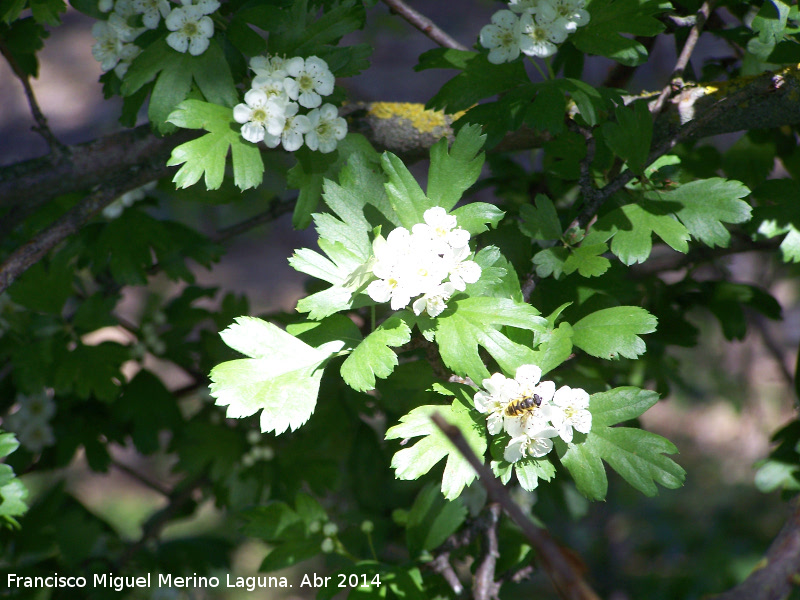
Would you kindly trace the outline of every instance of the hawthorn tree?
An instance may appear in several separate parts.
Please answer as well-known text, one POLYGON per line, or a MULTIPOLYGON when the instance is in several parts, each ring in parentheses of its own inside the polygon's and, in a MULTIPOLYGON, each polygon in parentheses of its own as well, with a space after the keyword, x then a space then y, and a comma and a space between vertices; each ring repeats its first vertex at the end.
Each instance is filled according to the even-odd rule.
MULTIPOLYGON (((12 596, 105 598, 114 586, 26 588, 25 577, 164 574, 191 579, 171 586, 189 597, 223 596, 228 591, 193 579, 229 573, 232 551, 249 538, 269 545, 259 570, 337 575, 330 585, 307 591, 319 598, 531 597, 598 598, 625 586, 560 541, 580 528, 608 553, 604 529, 580 524, 591 506, 625 485, 650 498, 666 487, 677 499, 686 474, 672 441, 640 427, 636 419, 682 382, 674 351, 700 342, 691 314, 713 314, 727 340, 740 339, 761 317, 780 319, 781 307, 768 290, 740 281, 721 264, 732 255, 757 251, 784 273, 800 258, 800 161, 796 128, 800 120, 800 13, 786 1, 512 0, 489 7, 469 49, 401 0, 384 0, 394 14, 440 46, 421 55, 415 70, 446 69, 454 75, 423 106, 349 99, 339 84, 370 67, 371 46, 341 41, 364 26, 378 0, 73 0, 72 7, 95 19, 92 53, 101 65, 104 96, 123 98, 119 132, 70 147, 52 134, 31 90, 39 52, 67 7, 62 0, 12 0, 0 6, 0 50, 27 94, 35 129, 50 145, 47 155, 0 168, 0 356, 0 456, 2 572, 12 596), (211 270, 232 239, 290 212, 295 229, 314 228, 318 248, 298 248, 288 262, 310 279, 294 312, 252 315, 247 297, 196 284, 191 260, 211 270), (60 485, 41 486, 29 498, 26 483, 81 460, 96 472, 120 469, 166 498, 131 541, 60 485), (212 234, 158 215, 157 205, 171 203, 177 187, 222 203, 267 205, 261 213, 212 234), (661 89, 633 96, 624 90, 661 36, 675 41, 674 70, 661 89), (169 297, 150 292, 136 322, 120 317, 117 308, 126 287, 144 290, 158 273, 185 284, 169 297), (162 537, 164 528, 195 513, 210 500, 226 518, 225 530, 162 537), (171 474, 159 481, 120 460, 120 450, 170 461, 171 474), (701 35, 724 42, 727 54, 690 62, 701 35), (581 80, 589 56, 610 64, 606 82, 595 86, 581 80), (191 383, 176 388, 151 358, 180 370, 191 383), (724 151, 704 141, 712 135, 744 132, 724 151), (95 335, 109 326, 126 333, 128 344, 95 335), (420 179, 408 167, 422 161, 428 173, 420 179)), ((797 513, 793 513, 756 571, 660 586, 644 576, 628 588, 643 597, 783 598, 789 595, 800 567, 797 513)), ((794 421, 775 434, 778 446, 757 473, 761 490, 796 491, 800 426, 794 421)), ((157 593, 130 585, 131 598, 157 593)))

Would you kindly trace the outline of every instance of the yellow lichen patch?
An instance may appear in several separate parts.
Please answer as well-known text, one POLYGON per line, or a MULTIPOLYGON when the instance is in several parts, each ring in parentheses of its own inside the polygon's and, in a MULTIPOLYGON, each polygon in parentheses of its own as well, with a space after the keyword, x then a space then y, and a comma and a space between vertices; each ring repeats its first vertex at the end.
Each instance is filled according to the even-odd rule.
MULTIPOLYGON (((408 120, 414 128, 423 133, 433 133, 437 128, 448 127, 453 119, 448 119, 442 111, 438 111, 426 110, 422 104, 416 103, 399 103, 377 102, 371 104, 368 113, 373 116, 383 119, 400 118, 408 120)), ((451 118, 456 119, 463 113, 458 113, 451 118)))

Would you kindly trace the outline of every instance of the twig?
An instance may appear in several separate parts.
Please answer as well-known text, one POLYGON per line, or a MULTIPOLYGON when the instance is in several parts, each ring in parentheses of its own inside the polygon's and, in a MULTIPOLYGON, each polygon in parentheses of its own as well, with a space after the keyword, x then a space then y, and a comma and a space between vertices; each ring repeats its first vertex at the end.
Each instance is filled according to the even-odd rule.
POLYGON ((46 118, 40 109, 30 82, 28 74, 24 72, 15 59, 13 55, 5 45, 0 42, 0 53, 4 56, 15 75, 20 81, 22 85, 33 117, 36 123, 32 130, 40 134, 46 142, 51 152, 57 160, 63 159, 69 152, 68 147, 58 140, 49 127, 46 118))
POLYGON ((670 83, 663 88, 658 98, 652 105, 650 109, 654 118, 660 113, 669 94, 673 92, 681 89, 683 84, 682 77, 701 34, 703 28, 712 10, 716 0, 706 0, 701 6, 696 14, 695 21, 688 35, 685 43, 673 69, 670 83))
MULTIPOLYGON (((644 166, 648 166, 675 147, 680 142, 692 136, 692 134, 731 106, 753 95, 753 90, 749 88, 743 88, 720 100, 698 117, 684 124, 672 135, 650 152, 644 166)), ((605 201, 619 191, 636 176, 636 173, 629 169, 618 175, 609 183, 590 198, 580 213, 570 224, 568 228, 577 227, 585 228, 595 215, 605 201)), ((768 93, 770 89, 764 89, 761 93, 768 93)))
POLYGON ((795 497, 794 504, 794 511, 772 543, 764 558, 750 575, 739 585, 719 595, 711 597, 712 600, 784 600, 796 589, 798 573, 800 566, 800 505, 795 497))
POLYGON ((153 481, 133 469, 129 466, 113 458, 112 457, 111 463, 114 467, 123 472, 145 486, 165 496, 170 496, 170 490, 166 488, 159 483, 153 481))
POLYGON ((433 571, 441 575, 446 581, 456 595, 459 596, 464 593, 464 588, 459 579, 449 559, 451 553, 447 552, 442 552, 427 564, 433 571))
POLYGON ((495 569, 497 560, 500 555, 497 534, 497 528, 501 510, 500 503, 494 502, 487 507, 489 518, 485 531, 485 550, 483 559, 475 571, 473 589, 473 600, 498 600, 500 585, 495 579, 495 569))
POLYGON ((140 171, 132 169, 128 173, 119 176, 97 191, 88 196, 54 222, 12 253, 0 267, 0 293, 4 292, 17 278, 63 240, 75 233, 92 217, 122 194, 146 183, 152 179, 146 169, 140 171))
POLYGON ((789 390, 793 390, 795 385, 794 377, 786 364, 784 350, 774 338, 768 329, 764 318, 760 315, 753 315, 752 322, 759 333, 761 337, 765 347, 774 360, 789 390))
POLYGON ((382 0, 393 11, 438 44, 443 47, 460 50, 468 50, 468 48, 459 43, 437 26, 429 19, 414 9, 405 4, 402 0, 382 0))
POLYGON ((260 225, 271 222, 275 220, 293 209, 297 199, 297 196, 287 199, 274 199, 266 210, 234 225, 218 230, 216 234, 212 239, 215 243, 222 243, 246 232, 260 225))
POLYGON ((543 569, 551 580, 559 595, 565 600, 599 600, 598 596, 582 578, 546 530, 538 527, 528 518, 511 498, 505 487, 477 457, 470 447, 459 429, 449 423, 436 412, 431 417, 434 422, 450 440, 469 463, 474 468, 492 500, 498 503, 531 543, 537 554, 543 569))
POLYGON ((185 486, 179 484, 179 490, 175 490, 170 494, 167 506, 156 513, 144 524, 142 534, 138 540, 127 547, 116 563, 117 570, 121 570, 151 539, 157 538, 168 522, 176 516, 183 507, 191 498, 195 491, 207 483, 206 477, 201 477, 185 486))

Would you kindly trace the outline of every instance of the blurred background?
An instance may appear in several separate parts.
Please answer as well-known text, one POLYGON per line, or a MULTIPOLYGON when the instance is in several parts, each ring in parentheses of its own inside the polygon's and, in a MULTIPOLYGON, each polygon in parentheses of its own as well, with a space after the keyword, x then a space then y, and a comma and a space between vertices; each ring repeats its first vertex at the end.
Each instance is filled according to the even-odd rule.
MULTIPOLYGON (((603 589, 614 590, 608 600, 635 598, 689 598, 720 590, 721 583, 747 575, 789 514, 787 505, 775 494, 763 494, 754 487, 755 465, 770 452, 770 436, 794 415, 793 373, 800 333, 795 270, 753 253, 733 256, 718 263, 735 281, 759 285, 774 295, 783 306, 783 320, 775 323, 751 314, 747 336, 740 342, 726 342, 716 321, 704 312, 693 316, 693 322, 702 330, 700 347, 680 351, 681 378, 685 382, 642 417, 643 426, 672 440, 682 452, 677 460, 688 472, 685 488, 676 491, 662 490, 657 498, 646 499, 612 475, 608 501, 586 506, 576 497, 576 509, 586 517, 575 523, 560 518, 556 535, 592 565, 591 574, 603 589)), ((32 87, 55 135, 66 144, 81 143, 118 130, 119 101, 102 99, 99 64, 92 58, 92 20, 69 8, 61 27, 53 28, 40 59, 40 72, 32 87)), ((311 231, 293 231, 289 215, 233 241, 214 271, 197 268, 198 283, 248 295, 254 314, 273 309, 291 310, 303 292, 304 276, 290 269, 286 261, 295 248, 312 245, 315 237, 311 231)), ((380 4, 368 13, 368 28, 353 39, 375 46, 369 71, 341 83, 354 101, 425 102, 452 74, 436 70, 413 72, 418 56, 435 45, 380 4)), ((22 477, 32 492, 31 500, 61 480, 90 510, 104 517, 130 540, 136 539, 146 518, 165 503, 164 498, 118 467, 105 474, 92 473, 79 455, 68 469, 53 474, 22 477)), ((31 129, 33 122, 21 86, 4 61, 0 64, 0 164, 9 164, 44 154, 47 146, 31 129)), ((175 200, 160 203, 155 211, 211 232, 255 212, 245 201, 220 206, 204 199, 200 189, 190 189, 175 200)), ((451 2, 410 2, 464 45, 472 47, 481 28, 501 5, 497 2, 463 0, 456 9, 451 2)), ((660 88, 669 78, 676 54, 671 37, 661 36, 648 62, 628 84, 629 92, 660 88)), ((181 289, 160 275, 146 288, 128 288, 118 314, 136 320, 149 293, 170 297, 181 289)), ((170 460, 166 456, 144 459, 129 449, 119 448, 115 459, 154 480, 169 481, 170 460)), ((208 504, 193 518, 162 532, 167 539, 190 530, 213 530, 226 526, 225 516, 208 504)), ((233 567, 241 574, 255 573, 268 548, 249 541, 236 551, 233 567)), ((271 591, 196 595, 191 597, 260 598, 300 598, 304 596, 271 591)), ((605 80, 613 65, 600 59, 587 62, 585 78, 595 85, 605 80)), ((722 51, 704 36, 699 44, 696 61, 722 51)), ((704 142, 726 146, 739 137, 731 134, 704 142)), ((185 383, 176 370, 170 383, 177 388, 185 383)), ((105 329, 101 335, 120 340, 122 333, 105 329)), ((546 496, 538 506, 548 523, 546 496)), ((291 576, 314 570, 307 565, 300 565, 291 576)))

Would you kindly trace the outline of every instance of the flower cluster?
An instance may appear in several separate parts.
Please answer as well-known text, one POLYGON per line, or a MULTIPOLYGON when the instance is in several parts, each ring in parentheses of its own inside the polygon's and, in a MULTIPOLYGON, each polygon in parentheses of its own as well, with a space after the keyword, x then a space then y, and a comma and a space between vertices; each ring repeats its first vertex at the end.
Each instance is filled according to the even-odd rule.
POLYGON ((493 15, 490 24, 483 27, 480 33, 480 44, 490 50, 488 60, 495 64, 514 61, 521 53, 531 56, 547 57, 556 53, 557 45, 565 41, 570 34, 589 22, 590 16, 585 9, 585 0, 510 0, 509 10, 500 10, 493 15))
POLYGON ((244 96, 244 103, 234 106, 233 117, 241 125, 242 138, 253 143, 264 142, 267 147, 274 148, 280 144, 288 151, 296 151, 305 143, 309 149, 327 153, 332 152, 347 133, 347 122, 338 115, 338 111, 333 104, 322 104, 322 97, 333 93, 335 79, 326 62, 316 56, 287 58, 276 56, 259 56, 251 59, 250 67, 256 75, 252 81, 251 88, 244 96), (305 114, 298 114, 301 107, 310 110, 305 114))
POLYGON ((540 457, 549 453, 553 446, 552 438, 559 437, 569 444, 573 439, 573 429, 586 434, 591 430, 592 416, 588 409, 590 396, 583 389, 564 386, 558 389, 553 381, 541 381, 541 369, 534 365, 525 365, 518 368, 513 380, 497 372, 481 383, 484 389, 475 393, 474 402, 477 410, 487 415, 488 432, 494 436, 504 430, 511 438, 504 452, 505 460, 514 463, 528 456, 540 457))
POLYGON ((4 419, 3 428, 16 434, 17 439, 24 448, 33 453, 39 453, 46 447, 54 445, 55 441, 50 422, 55 413, 56 409, 54 401, 44 391, 38 394, 30 396, 18 395, 17 400, 17 410, 4 419))
POLYGON ((104 208, 102 212, 103 216, 109 219, 114 219, 120 216, 126 208, 131 206, 136 202, 145 198, 148 192, 155 188, 157 181, 153 181, 140 187, 125 193, 104 208))
POLYGON ((176 6, 168 0, 100 0, 98 7, 102 12, 110 12, 109 19, 93 24, 92 33, 96 41, 92 48, 92 54, 101 65, 102 71, 106 72, 113 69, 119 78, 123 78, 131 63, 142 50, 133 42, 142 32, 158 28, 162 18, 169 33, 166 39, 167 44, 178 52, 200 55, 207 49, 214 32, 213 20, 208 16, 220 7, 219 0, 180 0, 180 5, 176 6), (130 23, 140 23, 143 27, 134 26, 130 23))
POLYGON ((371 272, 378 278, 369 284, 365 292, 376 302, 391 302, 392 310, 398 310, 407 306, 413 297, 421 296, 412 303, 413 312, 418 315, 425 311, 432 317, 436 317, 447 307, 446 302, 455 291, 465 291, 466 284, 477 282, 480 277, 482 268, 475 262, 467 259, 471 253, 469 246, 470 233, 457 226, 457 219, 440 207, 434 207, 424 212, 424 223, 415 224, 410 232, 402 227, 395 228, 385 239, 379 236, 373 242, 374 262, 371 272))

